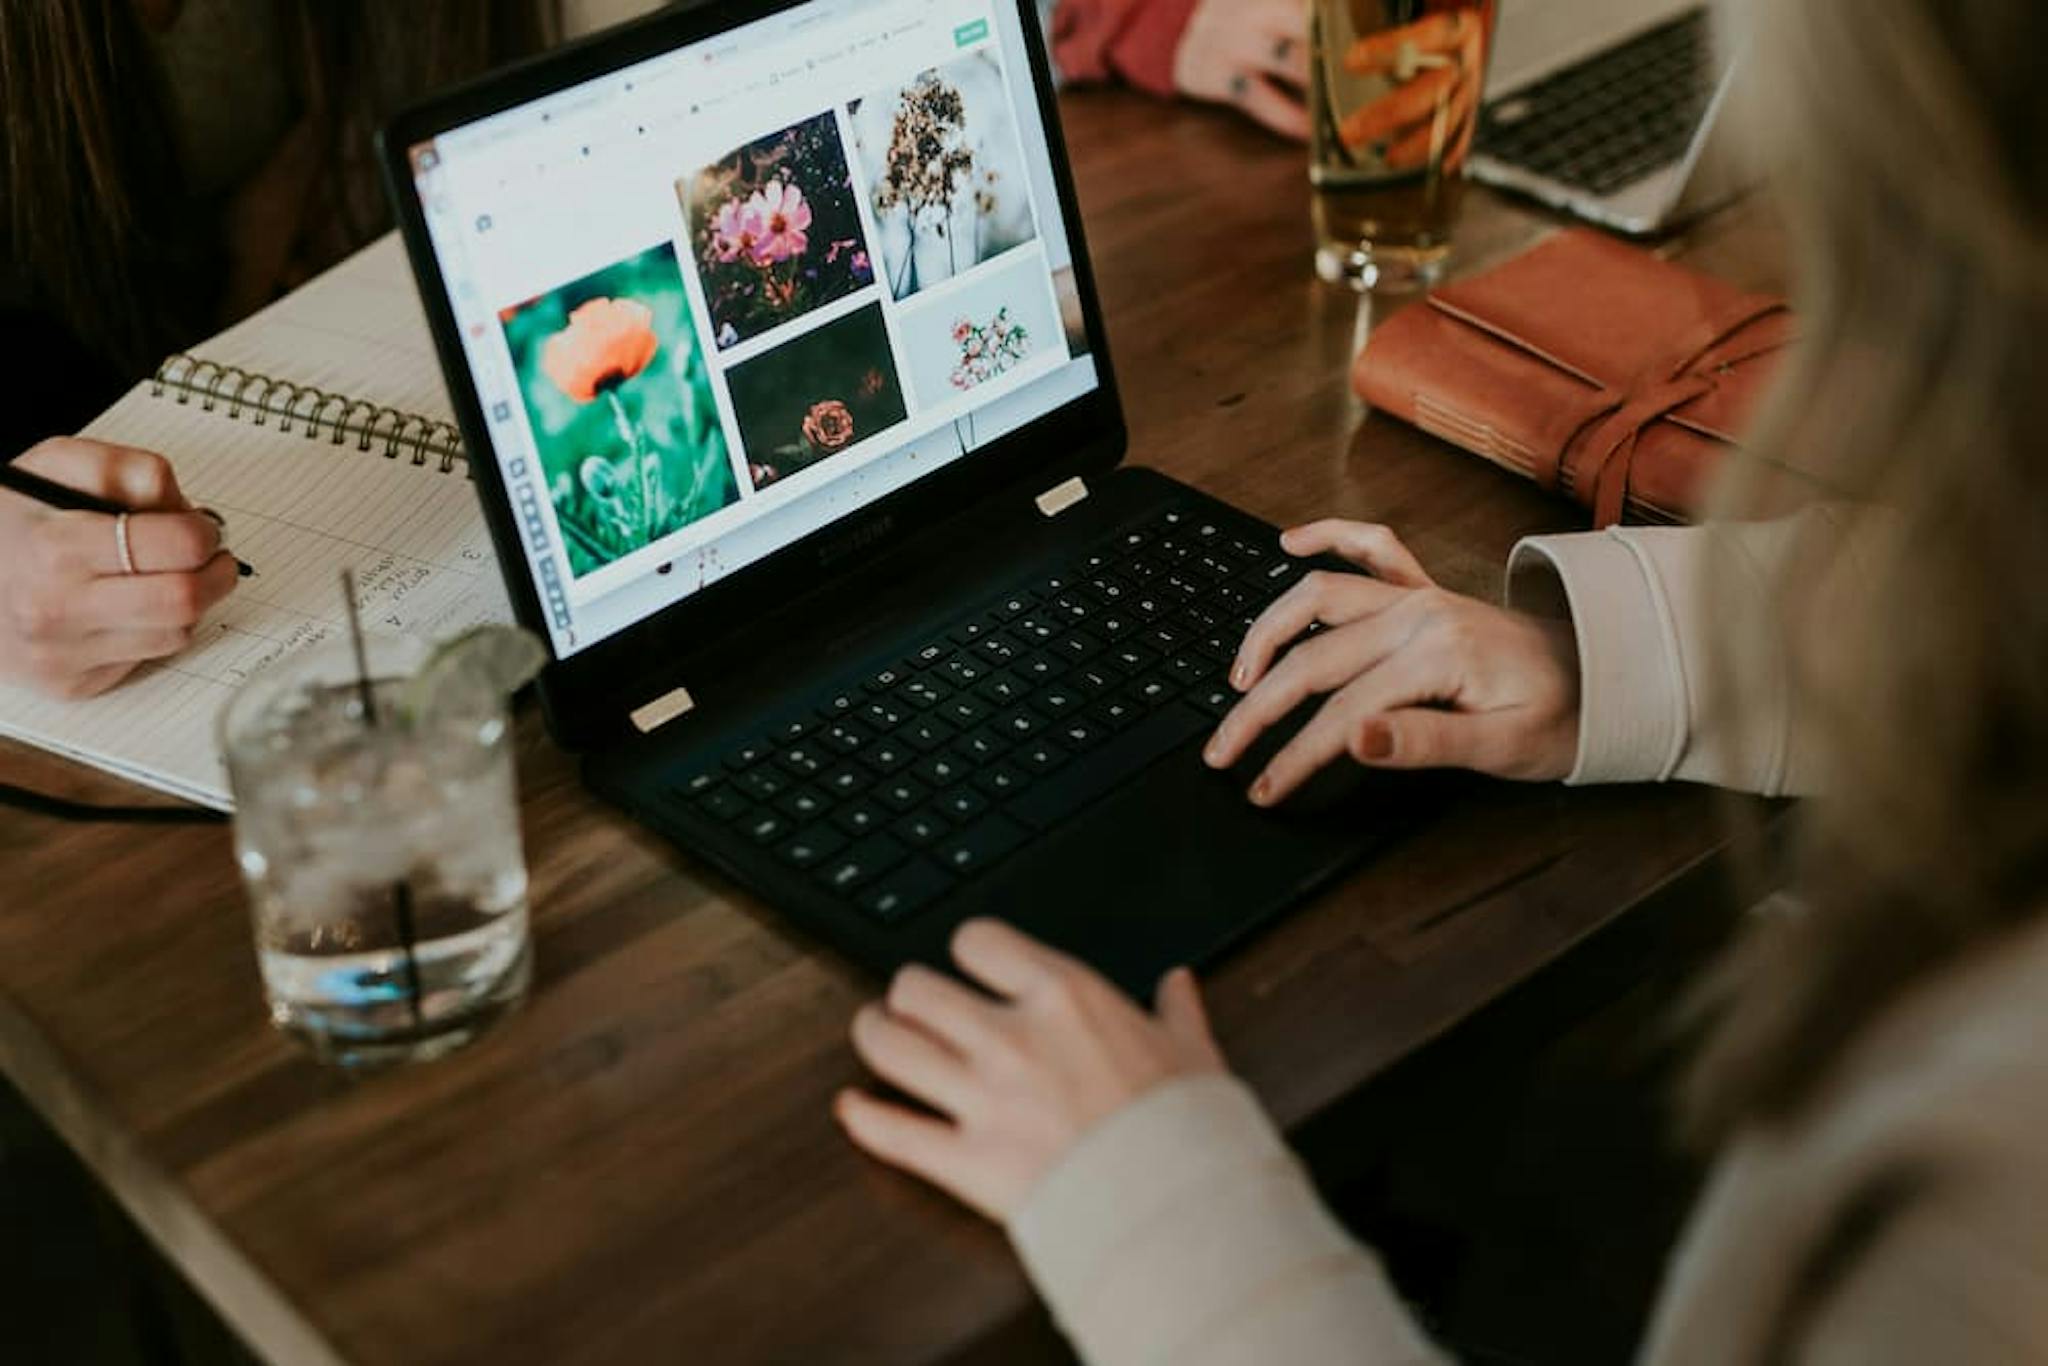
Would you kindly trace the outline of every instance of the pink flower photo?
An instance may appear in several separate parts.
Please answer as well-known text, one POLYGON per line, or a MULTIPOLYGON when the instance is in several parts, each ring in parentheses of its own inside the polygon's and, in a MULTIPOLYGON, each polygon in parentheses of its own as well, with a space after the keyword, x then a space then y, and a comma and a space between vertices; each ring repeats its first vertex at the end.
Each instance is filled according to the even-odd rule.
POLYGON ((678 183, 717 347, 727 349, 875 282, 846 157, 833 116, 828 112, 746 145, 678 183))

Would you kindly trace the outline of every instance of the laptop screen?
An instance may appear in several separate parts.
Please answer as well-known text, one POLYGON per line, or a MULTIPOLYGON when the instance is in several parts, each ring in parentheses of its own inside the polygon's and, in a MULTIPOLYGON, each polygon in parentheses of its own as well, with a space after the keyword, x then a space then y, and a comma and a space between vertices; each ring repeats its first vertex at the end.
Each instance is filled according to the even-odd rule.
POLYGON ((571 656, 1097 387, 1017 5, 1009 0, 816 0, 449 131, 407 153, 485 422, 500 471, 557 655, 571 656))

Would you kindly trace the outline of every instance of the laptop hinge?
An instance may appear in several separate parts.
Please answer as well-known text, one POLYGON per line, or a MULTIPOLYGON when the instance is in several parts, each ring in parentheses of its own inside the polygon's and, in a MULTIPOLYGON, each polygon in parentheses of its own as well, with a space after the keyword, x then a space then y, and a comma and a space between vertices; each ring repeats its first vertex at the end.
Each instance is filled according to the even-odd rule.
POLYGON ((686 688, 678 687, 630 712, 630 721, 643 734, 650 733, 694 708, 695 702, 686 688))
POLYGON ((1042 514, 1050 518, 1058 515, 1070 507, 1087 498, 1089 491, 1083 479, 1077 475, 1038 495, 1035 501, 1042 514))

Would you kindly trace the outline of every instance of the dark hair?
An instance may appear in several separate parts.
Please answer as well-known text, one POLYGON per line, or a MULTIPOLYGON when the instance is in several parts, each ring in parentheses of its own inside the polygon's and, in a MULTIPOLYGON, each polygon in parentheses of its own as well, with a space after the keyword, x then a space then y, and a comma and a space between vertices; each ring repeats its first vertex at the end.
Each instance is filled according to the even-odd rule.
MULTIPOLYGON (((169 129, 166 103, 134 0, 39 0, 0 5, 0 112, 5 115, 4 160, 0 160, 0 256, 37 311, 52 315, 96 356, 135 374, 219 323, 217 295, 225 264, 216 224, 204 220, 191 200, 169 129)), ((282 26, 302 108, 325 147, 318 250, 330 257, 361 243, 385 227, 386 213, 377 192, 369 141, 379 122, 407 97, 539 48, 553 32, 552 9, 540 0, 358 0, 344 4, 300 0, 282 26)))
POLYGON ((1713 1022, 1692 1077, 1688 1110, 1696 1137, 1717 1142, 1737 1127, 1791 1119, 1816 1098, 1859 1035, 1930 976, 1997 945, 2048 913, 2048 478, 2048 344, 2048 94, 2038 64, 2048 45, 2048 9, 2037 0, 1800 0, 1748 0, 1732 6, 1753 81, 1747 112, 1766 135, 1798 258, 1803 344, 1745 458, 1731 463, 1721 510, 1748 519, 1779 511, 1791 471, 1826 500, 1863 509, 1847 518, 1807 517, 1776 582, 1776 608, 1761 621, 1724 614, 1726 685, 1776 669, 1785 680, 1823 791, 1801 811, 1796 905, 1758 917, 1703 995, 1713 1022))

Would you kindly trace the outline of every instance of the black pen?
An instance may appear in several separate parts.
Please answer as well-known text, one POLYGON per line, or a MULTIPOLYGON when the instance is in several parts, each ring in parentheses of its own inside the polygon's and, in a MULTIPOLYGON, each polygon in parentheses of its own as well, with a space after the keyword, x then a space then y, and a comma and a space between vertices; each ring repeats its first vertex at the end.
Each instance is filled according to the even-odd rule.
MULTIPOLYGON (((132 514, 135 510, 18 468, 0 461, 0 487, 63 511, 86 511, 112 516, 132 514)), ((239 576, 246 578, 256 573, 253 567, 237 558, 239 576)), ((217 515, 201 509, 201 513, 210 517, 219 525, 223 523, 217 515)))

